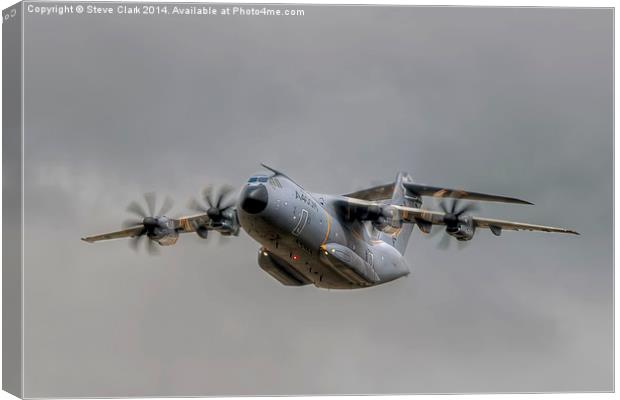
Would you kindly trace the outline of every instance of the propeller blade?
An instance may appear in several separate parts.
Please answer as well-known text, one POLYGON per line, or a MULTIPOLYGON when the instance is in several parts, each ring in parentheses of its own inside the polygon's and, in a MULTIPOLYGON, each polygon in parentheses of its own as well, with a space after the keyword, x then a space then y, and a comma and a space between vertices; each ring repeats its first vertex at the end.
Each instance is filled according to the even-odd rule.
MULTIPOLYGON (((459 222, 464 222, 460 218, 462 215, 472 211, 478 210, 478 205, 475 203, 468 203, 459 208, 459 204, 463 204, 458 198, 449 203, 443 201, 442 199, 439 203, 439 208, 444 212, 443 221, 448 228, 452 226, 456 227, 459 222)), ((452 240, 450 235, 446 233, 437 245, 438 248, 443 249, 448 249, 452 240)), ((444 231, 444 229, 433 229, 433 227, 427 237, 433 237, 440 231, 444 231)), ((468 242, 466 241, 461 241, 457 240, 458 248, 460 250, 467 246, 468 242)))
POLYGON ((232 187, 228 186, 229 185, 224 185, 220 190, 217 200, 216 207, 217 208, 219 209, 222 203, 222 200, 233 190, 232 187))
POLYGON ((232 208, 234 205, 234 203, 231 203, 229 204, 219 210, 221 211, 219 212, 223 213, 228 210, 232 208))
POLYGON ((468 203, 459 211, 454 215, 459 216, 467 212, 473 211, 477 211, 478 209, 478 205, 474 203, 468 203))
MULTIPOLYGON (((153 192, 147 192, 143 196, 147 206, 147 210, 144 209, 142 205, 133 200, 128 206, 127 211, 134 214, 141 219, 131 218, 123 222, 123 226, 126 228, 142 226, 140 233, 129 240, 129 245, 133 250, 137 251, 141 241, 146 236, 153 234, 154 230, 160 223, 158 216, 155 215, 156 203, 156 194, 153 192)), ((161 216, 171 210, 173 206, 173 200, 167 195, 159 211, 159 216, 161 216)), ((147 236, 145 246, 147 251, 151 254, 157 254, 159 250, 156 243, 147 236)))
POLYGON ((147 252, 151 255, 157 255, 159 254, 159 250, 157 246, 158 246, 153 240, 147 239, 146 242, 146 248, 147 252))
POLYGON ((188 204, 188 208, 203 213, 209 214, 212 218, 216 218, 226 211, 234 206, 234 201, 225 201, 226 197, 234 190, 231 186, 225 185, 218 191, 217 195, 214 195, 214 189, 212 185, 208 185, 202 192, 202 196, 206 205, 202 202, 192 199, 188 204))
POLYGON ((212 197, 213 187, 210 185, 203 190, 203 197, 206 201, 209 207, 213 207, 213 202, 212 197))
POLYGON ((456 210, 457 206, 457 205, 459 201, 458 199, 455 199, 452 203, 451 205, 450 214, 454 214, 456 210))
POLYGON ((446 234, 447 235, 444 235, 440 241, 437 246, 438 248, 444 250, 449 248, 451 240, 450 238, 451 237, 446 234))
POLYGON ((191 199, 188 204, 187 207, 192 210, 198 212, 202 213, 206 213, 207 209, 199 202, 195 199, 191 199))
POLYGON ((154 192, 144 193, 144 198, 147 204, 149 215, 147 216, 154 216, 155 214, 155 210, 156 196, 154 192))
POLYGON ((434 224, 431 228, 430 232, 427 235, 426 233, 426 237, 431 238, 435 237, 438 233, 443 231, 443 229, 435 225, 434 224))
POLYGON ((173 202, 172 198, 168 196, 167 195, 158 214, 160 216, 164 215, 172 209, 174 203, 173 202))
POLYGON ((142 235, 138 235, 140 236, 137 236, 130 238, 129 243, 129 245, 135 252, 136 250, 137 252, 139 243, 142 237, 142 235))
POLYGON ((132 201, 127 208, 127 211, 141 217, 141 218, 145 218, 148 216, 144 209, 137 202, 133 201, 132 201))
POLYGON ((233 231, 236 235, 236 231, 228 226, 234 226, 235 221, 230 219, 234 217, 225 212, 234 206, 234 202, 230 202, 225 200, 228 194, 234 189, 227 185, 220 188, 214 194, 214 185, 209 185, 203 189, 202 194, 203 201, 198 201, 192 198, 188 203, 188 208, 207 215, 208 219, 201 222, 205 226, 199 227, 194 227, 197 234, 203 239, 207 239, 208 230, 215 230, 225 234, 233 231))

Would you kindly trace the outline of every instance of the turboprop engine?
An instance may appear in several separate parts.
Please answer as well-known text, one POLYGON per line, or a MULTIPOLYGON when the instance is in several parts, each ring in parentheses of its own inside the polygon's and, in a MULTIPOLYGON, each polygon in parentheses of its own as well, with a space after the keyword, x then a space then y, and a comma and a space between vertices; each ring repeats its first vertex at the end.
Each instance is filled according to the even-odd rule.
POLYGON ((162 246, 167 246, 175 244, 179 235, 177 231, 173 220, 163 215, 171 209, 173 204, 171 199, 167 196, 158 213, 155 212, 156 196, 154 193, 148 193, 144 195, 147 206, 147 210, 135 201, 130 203, 127 209, 130 213, 134 214, 136 218, 129 219, 122 224, 127 228, 133 227, 140 228, 132 237, 129 245, 135 250, 137 250, 139 243, 143 238, 147 238, 146 242, 146 248, 149 253, 156 254, 157 250, 155 242, 162 246))
POLYGON ((402 221, 400 218, 397 210, 389 206, 388 206, 378 208, 373 216, 372 221, 373 227, 379 230, 388 234, 392 234, 398 231, 402 226, 402 221))
POLYGON ((476 205, 472 203, 466 205, 460 209, 458 209, 458 200, 454 200, 449 210, 445 203, 440 203, 440 207, 445 214, 443 218, 446 228, 446 232, 460 241, 467 241, 472 239, 475 233, 475 226, 473 218, 464 214, 475 209, 476 205))
POLYGON ((204 239, 209 238, 209 231, 213 230, 217 231, 224 236, 237 235, 239 231, 239 224, 233 207, 234 201, 226 199, 233 189, 228 186, 221 187, 218 194, 214 194, 214 186, 207 186, 202 193, 202 199, 198 200, 192 199, 188 205, 189 208, 207 216, 203 224, 195 226, 195 231, 198 236, 204 239))
POLYGON ((446 225, 446 233, 454 237, 458 240, 462 241, 466 241, 470 240, 474 237, 475 231, 475 226, 471 217, 461 217, 456 224, 446 225))

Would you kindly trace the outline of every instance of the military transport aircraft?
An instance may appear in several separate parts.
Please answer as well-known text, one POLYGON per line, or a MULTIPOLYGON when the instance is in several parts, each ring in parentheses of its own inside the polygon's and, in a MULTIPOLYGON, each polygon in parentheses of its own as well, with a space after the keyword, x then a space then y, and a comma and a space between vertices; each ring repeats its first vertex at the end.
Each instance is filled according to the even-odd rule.
POLYGON ((166 246, 175 244, 180 233, 194 232, 205 240, 212 230, 224 236, 238 236, 241 227, 262 246, 258 253, 258 265, 285 286, 301 286, 311 284, 323 288, 349 289, 371 287, 409 275, 409 269, 404 255, 410 235, 415 227, 427 235, 435 224, 445 226, 445 233, 460 242, 470 241, 478 228, 487 228, 497 237, 505 230, 524 230, 578 234, 574 230, 478 217, 470 214, 475 208, 475 202, 459 207, 458 199, 525 204, 533 204, 516 198, 422 185, 414 182, 408 173, 399 173, 394 182, 344 195, 331 195, 308 192, 285 174, 261 163, 270 173, 251 176, 242 188, 236 203, 225 203, 226 197, 232 190, 224 187, 215 198, 211 187, 202 192, 206 203, 194 201, 189 206, 200 214, 179 218, 162 216, 172 208, 171 198, 167 198, 156 216, 154 195, 145 195, 148 213, 136 201, 129 204, 128 211, 141 217, 125 223, 125 229, 115 232, 82 238, 88 242, 130 237, 130 243, 135 249, 144 237, 149 252, 157 252, 157 245, 166 246), (441 212, 421 208, 424 196, 456 199, 450 204, 440 203, 441 212))

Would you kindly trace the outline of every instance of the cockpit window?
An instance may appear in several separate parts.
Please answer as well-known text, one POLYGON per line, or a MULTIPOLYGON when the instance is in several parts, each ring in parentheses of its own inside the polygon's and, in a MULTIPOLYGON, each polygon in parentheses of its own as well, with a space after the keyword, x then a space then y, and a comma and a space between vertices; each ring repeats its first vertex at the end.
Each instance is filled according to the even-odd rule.
POLYGON ((268 180, 269 179, 265 176, 254 176, 250 178, 249 178, 248 182, 251 183, 258 182, 262 183, 266 183, 268 180))

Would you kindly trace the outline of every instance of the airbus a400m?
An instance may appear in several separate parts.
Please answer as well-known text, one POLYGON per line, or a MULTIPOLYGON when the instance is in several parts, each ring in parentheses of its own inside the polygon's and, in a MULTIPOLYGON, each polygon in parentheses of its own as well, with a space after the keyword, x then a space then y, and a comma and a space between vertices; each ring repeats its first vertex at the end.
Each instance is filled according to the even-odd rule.
POLYGON ((156 252, 159 246, 174 245, 181 234, 192 232, 205 239, 214 231, 225 236, 237 236, 242 228, 261 245, 258 254, 258 266, 281 283, 288 286, 302 286, 312 284, 321 288, 344 289, 364 288, 378 285, 409 275, 410 269, 404 256, 410 236, 415 228, 427 235, 436 224, 445 227, 445 240, 455 240, 461 243, 471 240, 479 229, 488 229, 498 237, 505 230, 521 230, 578 234, 568 229, 472 216, 477 201, 533 204, 516 198, 422 185, 414 182, 408 173, 399 173, 394 182, 343 195, 332 195, 309 192, 283 173, 263 165, 270 173, 253 175, 242 187, 236 201, 226 203, 226 197, 232 190, 224 187, 216 197, 210 187, 204 191, 204 203, 193 201, 191 206, 198 214, 180 218, 170 218, 163 215, 173 207, 169 197, 155 216, 155 196, 145 195, 148 212, 135 201, 130 204, 127 210, 140 218, 126 222, 124 230, 83 238, 87 243, 129 237, 130 243, 135 249, 143 239, 149 252, 156 252), (422 209, 424 197, 440 198, 439 210, 422 209), (467 204, 460 205, 459 200, 469 200, 467 204), (445 202, 445 198, 455 199, 450 203, 445 202))

